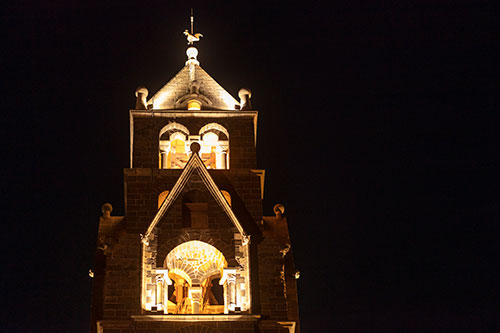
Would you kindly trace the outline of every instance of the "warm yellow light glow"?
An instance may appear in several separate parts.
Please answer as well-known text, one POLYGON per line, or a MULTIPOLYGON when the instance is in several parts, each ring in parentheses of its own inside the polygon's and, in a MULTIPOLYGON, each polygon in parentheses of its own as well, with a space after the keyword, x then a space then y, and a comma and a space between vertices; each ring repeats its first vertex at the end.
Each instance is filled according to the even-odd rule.
POLYGON ((229 205, 230 206, 232 206, 231 200, 231 196, 230 195, 227 191, 223 190, 221 192, 229 205))
POLYGON ((169 191, 168 190, 161 192, 158 196, 158 210, 161 206, 161 205, 164 201, 168 195, 169 191))
POLYGON ((221 274, 223 269, 228 265, 222 253, 210 244, 199 241, 189 241, 178 246, 171 251, 167 256, 165 262, 168 269, 173 272, 183 271, 189 277, 190 285, 198 285, 204 282, 205 279, 215 274, 221 274))
POLYGON ((219 98, 222 99, 225 105, 228 110, 233 110, 235 109, 235 105, 239 105, 239 104, 232 96, 225 92, 219 95, 219 98))
POLYGON ((143 245, 143 277, 142 302, 144 310, 166 314, 218 314, 236 312, 247 312, 250 308, 250 292, 248 264, 248 245, 243 244, 241 234, 235 234, 235 239, 239 266, 228 268, 224 255, 215 247, 207 243, 199 241, 189 241, 179 245, 169 252, 164 261, 163 268, 157 267, 153 252, 147 249, 156 246, 156 236, 150 236, 150 245, 143 245), (224 290, 214 287, 217 280, 224 290))
POLYGON ((201 103, 199 101, 195 100, 190 100, 188 103, 188 110, 201 110, 201 103))
POLYGON ((194 142, 201 144, 200 155, 203 162, 208 169, 229 169, 229 133, 224 127, 216 123, 210 123, 203 126, 200 130, 198 135, 185 135, 190 132, 185 126, 175 123, 171 123, 160 130, 159 154, 160 168, 165 169, 183 169, 189 158, 189 147, 194 142), (165 139, 167 131, 169 133, 168 140, 165 139))
POLYGON ((206 145, 212 146, 216 145, 219 139, 218 135, 212 132, 209 132, 203 135, 203 140, 206 145))

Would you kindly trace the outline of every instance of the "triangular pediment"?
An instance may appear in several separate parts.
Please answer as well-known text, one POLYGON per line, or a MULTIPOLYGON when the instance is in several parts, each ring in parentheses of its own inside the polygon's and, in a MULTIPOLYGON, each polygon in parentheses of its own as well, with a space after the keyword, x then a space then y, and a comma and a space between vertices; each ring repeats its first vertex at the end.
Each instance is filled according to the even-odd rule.
POLYGON ((239 105, 239 102, 233 97, 202 68, 198 65, 186 65, 166 84, 148 100, 147 105, 153 104, 153 109, 180 109, 182 106, 181 101, 192 93, 191 88, 194 79, 200 90, 194 95, 199 95, 198 98, 202 103, 203 109, 226 110, 235 110, 235 105, 239 105))
POLYGON ((167 196, 160 207, 157 213, 153 219, 143 237, 143 241, 147 242, 154 228, 158 226, 163 217, 174 203, 188 183, 193 173, 197 173, 210 194, 217 203, 221 209, 242 236, 245 241, 249 240, 249 236, 244 230, 240 222, 234 213, 231 207, 209 173, 200 157, 197 153, 193 153, 183 170, 180 176, 167 196))

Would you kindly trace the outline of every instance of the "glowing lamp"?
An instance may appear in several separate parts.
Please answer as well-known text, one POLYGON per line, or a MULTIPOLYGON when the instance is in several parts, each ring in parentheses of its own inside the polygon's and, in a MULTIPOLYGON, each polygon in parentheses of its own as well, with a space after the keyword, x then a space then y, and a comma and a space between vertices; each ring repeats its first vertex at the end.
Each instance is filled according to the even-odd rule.
POLYGON ((190 110, 201 110, 201 103, 199 101, 195 100, 189 100, 187 106, 189 111, 190 110))

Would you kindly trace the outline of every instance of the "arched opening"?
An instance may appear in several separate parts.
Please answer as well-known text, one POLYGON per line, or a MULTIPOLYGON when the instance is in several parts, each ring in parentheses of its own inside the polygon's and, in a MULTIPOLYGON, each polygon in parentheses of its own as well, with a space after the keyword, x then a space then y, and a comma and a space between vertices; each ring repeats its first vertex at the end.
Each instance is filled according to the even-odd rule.
POLYGON ((221 190, 221 192, 229 205, 229 206, 233 206, 232 205, 231 195, 229 194, 230 193, 224 190, 221 190))
POLYGON ((229 133, 222 125, 215 123, 210 123, 203 126, 200 130, 198 135, 190 135, 189 131, 185 126, 175 122, 172 122, 163 127, 160 131, 159 136, 159 169, 180 169, 184 168, 190 156, 190 145, 194 142, 200 143, 200 157, 208 169, 229 169, 229 133))
POLYGON ((201 145, 200 156, 204 163, 208 169, 229 169, 229 133, 224 127, 216 123, 209 123, 201 128, 199 132, 201 140, 200 143, 201 145))
POLYGON ((184 167, 189 157, 188 154, 189 140, 189 130, 184 126, 174 122, 175 123, 170 123, 161 129, 159 136, 159 167, 162 169, 180 169, 184 167))
POLYGON ((164 266, 168 271, 168 277, 173 283, 173 288, 168 299, 168 313, 179 314, 213 314, 224 313, 224 287, 220 285, 220 280, 224 273, 224 270, 227 266, 227 261, 221 252, 213 246, 207 243, 199 241, 188 241, 177 246, 169 253, 165 259, 164 266))
POLYGON ((169 192, 170 191, 166 190, 164 191, 160 193, 159 192, 158 199, 158 209, 160 208, 162 204, 165 200, 167 197, 169 193, 169 192))

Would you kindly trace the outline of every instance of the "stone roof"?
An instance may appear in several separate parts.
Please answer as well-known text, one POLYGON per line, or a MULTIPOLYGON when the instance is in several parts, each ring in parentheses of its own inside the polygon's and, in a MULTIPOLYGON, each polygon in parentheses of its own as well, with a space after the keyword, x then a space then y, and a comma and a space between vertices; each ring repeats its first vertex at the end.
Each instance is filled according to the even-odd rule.
POLYGON ((201 98, 203 109, 222 110, 235 110, 235 105, 241 104, 233 97, 202 68, 196 64, 186 64, 172 79, 149 99, 147 105, 153 104, 153 109, 178 109, 183 108, 179 100, 183 97, 192 93, 191 89, 192 81, 190 75, 190 67, 194 68, 194 78, 199 88, 198 94, 193 94, 190 95, 195 97, 199 94, 201 98))

